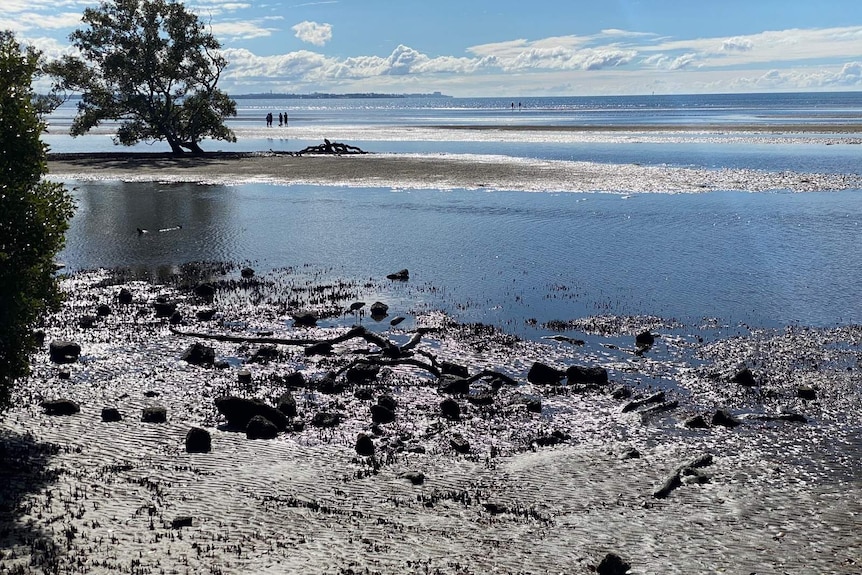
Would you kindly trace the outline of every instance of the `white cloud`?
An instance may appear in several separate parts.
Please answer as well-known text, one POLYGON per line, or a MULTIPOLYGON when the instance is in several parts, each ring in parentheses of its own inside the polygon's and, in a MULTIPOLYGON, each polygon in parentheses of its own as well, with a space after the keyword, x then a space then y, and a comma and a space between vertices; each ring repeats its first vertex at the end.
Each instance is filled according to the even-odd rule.
POLYGON ((229 21, 227 22, 219 22, 211 24, 210 28, 214 36, 222 40, 227 39, 227 41, 245 40, 271 36, 277 29, 269 28, 265 28, 254 22, 250 21, 229 21))
POLYGON ((295 32, 295 36, 302 41, 317 46, 323 46, 332 39, 332 25, 325 23, 324 24, 308 21, 304 21, 294 25, 291 29, 295 32))

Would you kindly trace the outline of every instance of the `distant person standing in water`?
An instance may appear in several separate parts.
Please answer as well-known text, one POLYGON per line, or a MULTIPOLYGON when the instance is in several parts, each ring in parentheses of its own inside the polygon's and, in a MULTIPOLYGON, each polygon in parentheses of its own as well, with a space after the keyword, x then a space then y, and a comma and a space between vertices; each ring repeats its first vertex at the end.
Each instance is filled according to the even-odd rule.
POLYGON ((272 113, 268 113, 266 117, 266 123, 267 127, 271 127, 273 123, 273 117, 272 113))
POLYGON ((283 124, 283 115, 280 111, 279 113, 279 126, 282 126, 283 124))
POLYGON ((288 115, 285 111, 284 113, 284 126, 287 127, 288 125, 288 115))

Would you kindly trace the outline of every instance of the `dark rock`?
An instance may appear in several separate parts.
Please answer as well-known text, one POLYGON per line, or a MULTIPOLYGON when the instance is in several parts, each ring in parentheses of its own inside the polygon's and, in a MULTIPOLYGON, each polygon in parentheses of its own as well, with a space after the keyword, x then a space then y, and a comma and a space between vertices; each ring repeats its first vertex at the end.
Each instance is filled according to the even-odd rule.
POLYGON ((571 366, 566 371, 567 382, 569 385, 582 384, 587 384, 604 385, 608 383, 608 374, 607 369, 600 367, 593 367, 571 366))
POLYGON ((354 392, 354 397, 362 401, 371 401, 374 397, 374 390, 370 388, 366 387, 359 387, 354 392))
POLYGON ((97 317, 92 315, 84 315, 79 318, 78 322, 78 326, 83 329, 88 329, 92 328, 96 325, 97 321, 97 317))
POLYGON ((391 280, 406 281, 409 279, 409 273, 408 269, 403 269, 395 273, 387 274, 386 278, 391 280))
POLYGON ((104 407, 101 412, 101 417, 103 422, 118 422, 122 420, 122 416, 120 412, 117 408, 113 407, 104 407))
POLYGON ((371 316, 375 321, 379 321, 385 318, 388 314, 389 306, 383 303, 378 301, 371 305, 370 310, 371 316))
POLYGON ((524 404, 527 410, 528 411, 534 413, 542 413, 542 403, 541 399, 528 399, 524 404))
POLYGON ((249 384, 252 380, 252 375, 250 371, 245 369, 237 370, 237 379, 238 383, 249 384))
POLYGON ((56 400, 47 400, 42 402, 41 405, 47 415, 54 416, 69 416, 80 412, 80 406, 75 402, 68 399, 58 399, 56 400))
POLYGON ((171 315, 169 319, 169 323, 173 325, 178 325, 182 323, 183 319, 182 313, 180 311, 176 311, 171 314, 171 315))
POLYGON ((171 529, 179 529, 183 527, 191 527, 193 524, 193 518, 189 516, 178 516, 171 521, 171 529))
POLYGON ((403 322, 406 318, 403 316, 397 316, 390 320, 390 326, 394 327, 398 325, 403 322))
POLYGON ((378 397, 377 404, 385 407, 389 409, 394 412, 397 408, 398 405, 396 400, 390 395, 385 394, 378 397))
POLYGON ((197 285, 194 289, 195 295, 203 299, 210 301, 214 298, 215 292, 215 286, 210 283, 203 283, 197 285))
POLYGON ((370 408, 373 422, 379 424, 387 424, 393 422, 395 419, 395 415, 394 411, 383 405, 372 405, 370 408))
POLYGON ((156 397, 160 396, 160 392, 152 390, 148 390, 143 393, 144 396, 149 398, 156 397))
POLYGON ((214 317, 217 312, 215 309, 211 309, 200 310, 196 312, 196 318, 201 321, 210 321, 214 317))
POLYGON ((223 396, 215 400, 217 409, 227 420, 228 426, 235 429, 245 429, 252 418, 259 415, 267 419, 276 426, 279 431, 286 430, 288 423, 287 416, 281 411, 269 405, 258 399, 248 399, 235 396, 223 396))
POLYGON ((534 362, 529 371, 527 376, 528 382, 539 385, 554 385, 560 382, 564 375, 564 372, 541 362, 534 362))
POLYGON ((100 304, 96 309, 97 316, 102 317, 108 316, 112 314, 112 308, 106 304, 100 304))
POLYGON ((648 331, 644 331, 636 335, 635 340, 636 346, 640 348, 645 348, 649 347, 653 345, 655 341, 655 336, 648 331))
POLYGON ((757 383, 753 374, 751 370, 747 367, 740 370, 731 377, 731 381, 740 385, 747 387, 751 387, 756 385, 757 383))
POLYGON ((450 439, 450 445, 453 449, 459 453, 465 454, 470 452, 470 444, 462 435, 458 434, 454 434, 450 439))
POLYGON ((309 357, 317 355, 325 355, 323 356, 331 355, 333 351, 333 347, 331 343, 327 342, 319 342, 306 346, 304 349, 304 354, 309 357))
POLYGON ((612 390, 611 395, 612 399, 620 400, 629 398, 632 394, 631 390, 625 386, 618 386, 612 390))
POLYGON ((410 481, 414 485, 423 485, 425 481, 425 477, 423 473, 418 471, 409 471, 401 474, 401 477, 410 481))
POLYGON ((316 427, 325 428, 334 427, 340 424, 341 420, 341 416, 335 413, 319 412, 312 417, 311 424, 316 427))
POLYGON ((247 439, 253 440, 260 439, 268 440, 277 437, 279 429, 274 423, 267 418, 261 415, 254 415, 249 421, 246 427, 246 433, 247 439))
POLYGON ((212 442, 210 432, 202 428, 194 427, 187 432, 185 439, 185 448, 187 453, 210 453, 212 446, 212 442))
POLYGON ((177 306, 176 302, 168 301, 161 297, 153 303, 153 309, 154 307, 156 317, 163 318, 170 318, 177 310, 177 306))
POLYGON ((229 362, 223 359, 222 360, 218 360, 213 363, 213 367, 220 370, 229 369, 231 366, 229 362))
POLYGON ((380 368, 378 365, 363 363, 359 363, 347 369, 345 375, 348 382, 358 384, 371 382, 375 380, 379 374, 380 368))
POLYGON ((276 403, 278 410, 288 417, 295 417, 297 414, 297 401, 289 390, 283 393, 278 399, 276 403))
POLYGON ((165 423, 167 420, 167 409, 162 406, 151 406, 143 408, 142 412, 141 421, 148 423, 165 423))
POLYGON ((596 568, 597 575, 624 575, 631 569, 631 565, 625 561, 619 556, 613 553, 608 553, 602 560, 596 568))
POLYGON ((741 424, 740 422, 733 417, 728 411, 724 410, 717 410, 712 417, 712 426, 718 425, 730 428, 733 428, 741 424))
POLYGON ((442 416, 447 419, 455 421, 460 420, 460 413, 461 411, 458 402, 451 398, 447 398, 440 403, 440 408, 442 416))
POLYGON ((459 377, 465 378, 469 377, 469 372, 467 367, 452 362, 446 361, 440 361, 440 370, 442 374, 447 375, 451 375, 459 377))
POLYGON ((284 377, 284 383, 291 389, 297 389, 306 387, 307 383, 304 375, 301 371, 296 371, 291 373, 284 377))
POLYGON ((213 365, 215 361, 215 353, 214 349, 199 342, 195 342, 183 352, 181 359, 193 365, 213 365))
POLYGON ((312 312, 299 312, 291 316, 294 321, 294 327, 312 327, 316 326, 319 318, 316 313, 312 312))
POLYGON ((683 425, 687 428, 694 429, 703 429, 708 427, 708 424, 705 418, 701 415, 696 415, 689 418, 685 421, 683 425))
POLYGON ((120 304, 127 305, 132 303, 133 297, 131 291, 126 288, 121 288, 117 295, 117 299, 120 304))
POLYGON ((79 344, 65 340, 53 340, 49 346, 49 354, 51 361, 58 364, 73 363, 77 360, 81 352, 81 348, 79 344))
POLYGON ((644 398, 633 400, 626 404, 622 409, 622 413, 633 411, 643 406, 653 403, 660 403, 665 401, 665 393, 660 391, 644 398))
POLYGON ((555 430, 550 434, 540 436, 534 439, 534 441, 538 446, 543 447, 556 445, 565 441, 568 441, 571 437, 570 435, 559 430, 555 430))
POLYGON ((358 455, 363 456, 372 456, 375 451, 375 447, 372 438, 364 433, 360 433, 357 437, 355 449, 358 455))
MULTIPOLYGON (((675 489, 683 485, 683 477, 692 475, 695 469, 711 465, 713 461, 712 455, 707 453, 679 466, 670 473, 660 488, 653 493, 653 497, 661 499, 665 498, 675 489)), ((687 479, 685 483, 691 483, 692 481, 687 479)))
POLYGON ((804 400, 815 400, 817 396, 816 390, 810 387, 806 386, 802 386, 797 389, 797 397, 804 400))
POLYGON ((60 369, 59 367, 57 374, 59 379, 67 380, 71 378, 71 370, 67 367, 61 367, 60 369))
POLYGON ((325 394, 333 395, 342 393, 346 388, 346 382, 338 379, 335 373, 331 371, 317 379, 314 383, 317 390, 325 394))
POLYGON ((469 393, 470 387, 470 382, 466 378, 450 375, 442 375, 438 381, 438 390, 443 393, 454 394, 465 394, 469 393))
POLYGON ((249 267, 245 267, 241 269, 241 277, 245 279, 249 279, 251 278, 255 275, 255 271, 251 268, 249 267))
POLYGON ((641 457, 641 453, 637 449, 633 447, 629 447, 623 451, 620 455, 620 459, 623 460, 633 459, 637 459, 641 457))
POLYGON ((249 363, 258 363, 265 364, 278 358, 279 354, 277 347, 272 345, 265 345, 256 350, 248 360, 249 363))
POLYGON ((495 502, 487 502, 482 504, 483 508, 487 511, 492 515, 497 515, 508 512, 508 508, 504 504, 495 502))
POLYGON ((465 396, 466 400, 474 405, 489 405, 493 404, 495 398, 495 394, 490 391, 478 391, 480 392, 470 393, 465 396))
POLYGON ((34 340, 37 346, 40 347, 44 344, 46 337, 45 331, 41 329, 38 329, 33 331, 34 340))

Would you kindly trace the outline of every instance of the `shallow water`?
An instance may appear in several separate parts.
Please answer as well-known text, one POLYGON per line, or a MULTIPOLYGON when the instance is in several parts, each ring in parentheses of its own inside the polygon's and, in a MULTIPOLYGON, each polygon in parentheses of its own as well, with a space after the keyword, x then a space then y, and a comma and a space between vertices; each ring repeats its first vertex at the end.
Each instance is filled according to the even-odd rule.
POLYGON ((100 267, 129 266, 163 271, 175 265, 198 260, 249 261, 260 271, 307 264, 333 267, 348 278, 381 277, 405 267, 411 271, 411 284, 436 286, 420 297, 467 320, 493 323, 521 333, 526 319, 566 321, 595 314, 658 315, 695 324, 705 317, 760 326, 800 324, 820 327, 862 321, 862 288, 857 280, 862 258, 857 246, 862 218, 862 193, 855 191, 820 193, 770 193, 712 192, 704 194, 604 194, 410 190, 245 184, 238 186, 104 182, 77 183, 74 193, 78 206, 61 259, 70 271, 100 267))

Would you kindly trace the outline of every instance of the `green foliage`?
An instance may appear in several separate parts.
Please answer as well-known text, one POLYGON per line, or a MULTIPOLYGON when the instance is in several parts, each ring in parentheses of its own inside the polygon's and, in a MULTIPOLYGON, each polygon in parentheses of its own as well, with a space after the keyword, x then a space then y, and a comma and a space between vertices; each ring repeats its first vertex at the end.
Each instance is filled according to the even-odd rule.
POLYGON ((54 258, 64 244, 64 234, 73 211, 73 202, 62 185, 43 181, 42 177, 47 173, 46 148, 39 138, 45 127, 40 118, 40 102, 32 92, 31 81, 39 71, 39 54, 32 49, 24 51, 10 32, 0 32, 0 410, 8 406, 10 390, 14 381, 28 372, 28 357, 35 347, 32 330, 47 311, 60 304, 60 295, 54 273, 54 258))
POLYGON ((83 93, 71 130, 72 135, 82 135, 106 120, 121 120, 115 143, 131 146, 141 141, 167 141, 174 153, 183 153, 184 149, 197 153, 202 152, 198 142, 207 137, 219 140, 235 141, 235 136, 224 124, 225 117, 236 116, 236 103, 216 86, 227 63, 220 53, 220 43, 206 31, 197 16, 187 11, 182 3, 165 0, 114 0, 84 11, 83 21, 88 27, 74 32, 69 38, 80 53, 80 57, 67 56, 49 65, 48 70, 57 80, 58 89, 83 93))

